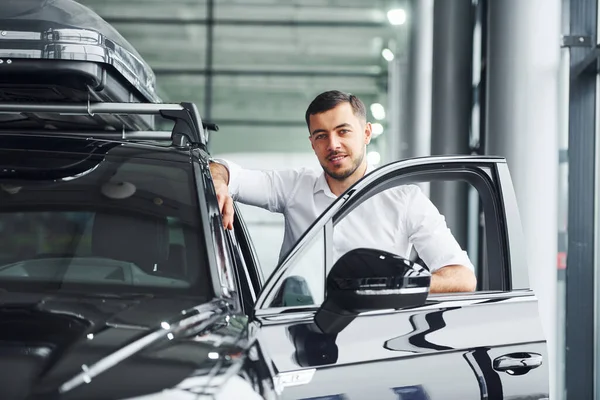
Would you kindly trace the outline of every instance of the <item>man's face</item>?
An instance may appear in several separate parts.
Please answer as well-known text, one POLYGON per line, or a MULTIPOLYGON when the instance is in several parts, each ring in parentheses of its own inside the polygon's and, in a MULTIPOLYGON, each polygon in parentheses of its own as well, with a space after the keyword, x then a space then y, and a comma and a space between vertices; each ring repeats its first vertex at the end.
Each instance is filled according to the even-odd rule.
POLYGON ((321 165, 326 173, 334 179, 343 180, 352 175, 362 163, 365 157, 366 144, 370 143, 371 135, 371 125, 355 116, 350 103, 343 103, 328 111, 310 116, 309 120, 310 142, 321 165))

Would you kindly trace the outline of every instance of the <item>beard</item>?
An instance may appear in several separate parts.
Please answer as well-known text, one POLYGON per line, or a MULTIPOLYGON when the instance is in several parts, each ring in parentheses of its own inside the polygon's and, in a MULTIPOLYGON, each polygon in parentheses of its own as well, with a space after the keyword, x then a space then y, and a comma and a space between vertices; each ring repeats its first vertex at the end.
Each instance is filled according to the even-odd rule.
MULTIPOLYGON (((357 157, 353 157, 348 154, 348 156, 351 160, 351 166, 345 170, 339 171, 332 171, 322 164, 321 165, 325 173, 334 179, 339 181, 343 181, 352 175, 358 168, 362 163, 365 156, 364 152, 360 152, 362 153, 357 157)), ((342 153, 334 153, 328 155, 328 159, 331 157, 342 153)))

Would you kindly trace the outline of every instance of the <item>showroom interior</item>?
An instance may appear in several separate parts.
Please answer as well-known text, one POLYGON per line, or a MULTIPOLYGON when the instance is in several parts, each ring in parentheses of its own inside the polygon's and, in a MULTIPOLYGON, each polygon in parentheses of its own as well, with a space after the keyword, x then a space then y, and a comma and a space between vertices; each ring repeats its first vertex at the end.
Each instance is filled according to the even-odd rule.
MULTIPOLYGON (((596 330, 599 300, 597 251, 600 234, 598 220, 598 88, 598 6, 595 0, 171 0, 78 0, 108 21, 134 46, 155 72, 158 92, 164 102, 190 101, 197 105, 204 120, 219 124, 219 131, 211 133, 208 146, 213 156, 231 159, 250 168, 279 168, 310 165, 318 167, 310 146, 303 114, 309 102, 320 92, 334 88, 358 95, 368 107, 368 118, 373 124, 373 139, 368 149, 368 162, 378 166, 403 158, 450 154, 500 155, 507 158, 519 202, 532 284, 540 301, 540 314, 550 349, 551 399, 595 399, 600 375, 598 336, 596 330)), ((255 244, 263 265, 276 265, 278 248, 271 243, 282 241, 282 217, 250 207, 240 207, 251 233, 260 238, 255 244)), ((469 207, 453 192, 438 192, 439 202, 466 242, 473 233, 469 207)))

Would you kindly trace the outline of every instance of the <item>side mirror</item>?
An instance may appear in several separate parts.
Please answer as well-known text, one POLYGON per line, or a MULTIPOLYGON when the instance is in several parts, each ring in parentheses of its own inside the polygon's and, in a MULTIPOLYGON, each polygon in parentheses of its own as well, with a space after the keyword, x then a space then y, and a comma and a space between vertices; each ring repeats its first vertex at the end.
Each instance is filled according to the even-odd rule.
POLYGON ((288 333, 294 345, 295 350, 293 358, 296 363, 301 367, 311 367, 335 364, 338 360, 339 350, 336 341, 337 334, 325 334, 319 331, 318 327, 311 323, 300 323, 288 326, 288 333))
POLYGON ((424 304, 428 296, 431 279, 429 271, 420 265, 394 254, 380 250, 362 248, 352 250, 345 254, 337 261, 328 275, 326 283, 326 298, 315 316, 315 324, 325 333, 330 334, 339 333, 361 312, 412 307, 424 304))

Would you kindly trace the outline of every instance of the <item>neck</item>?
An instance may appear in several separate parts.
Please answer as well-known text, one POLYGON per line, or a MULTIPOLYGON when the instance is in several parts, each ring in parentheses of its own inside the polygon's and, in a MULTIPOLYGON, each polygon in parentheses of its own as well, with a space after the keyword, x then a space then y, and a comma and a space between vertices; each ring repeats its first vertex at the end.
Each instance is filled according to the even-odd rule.
POLYGON ((354 173, 343 180, 338 180, 333 178, 326 173, 325 172, 325 177, 329 187, 331 191, 335 196, 339 196, 360 179, 364 176, 366 172, 367 166, 366 159, 354 172, 354 173))

